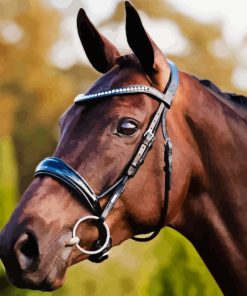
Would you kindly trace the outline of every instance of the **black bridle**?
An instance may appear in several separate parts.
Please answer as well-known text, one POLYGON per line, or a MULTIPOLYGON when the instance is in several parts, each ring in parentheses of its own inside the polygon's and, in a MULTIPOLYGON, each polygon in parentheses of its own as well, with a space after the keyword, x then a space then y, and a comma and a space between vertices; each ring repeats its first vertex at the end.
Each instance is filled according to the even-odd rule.
POLYGON ((133 239, 137 241, 148 241, 154 238, 159 232, 165 223, 168 210, 169 198, 169 191, 171 187, 172 165, 172 145, 167 133, 166 124, 166 112, 170 108, 178 86, 179 80, 177 68, 173 62, 168 61, 171 70, 169 82, 164 93, 150 86, 140 85, 133 85, 115 88, 96 93, 82 94, 78 95, 74 101, 77 104, 91 100, 98 100, 110 96, 117 96, 125 94, 135 94, 144 93, 159 101, 160 104, 146 131, 140 144, 132 159, 124 172, 114 184, 104 192, 97 196, 84 178, 70 166, 61 159, 57 157, 49 157, 43 160, 37 167, 35 171, 35 177, 40 176, 49 176, 59 181, 70 189, 93 214, 82 218, 78 220, 74 227, 71 240, 67 245, 76 245, 78 249, 82 252, 90 255, 89 260, 96 262, 100 262, 108 257, 106 253, 111 247, 111 243, 110 232, 105 220, 114 206, 120 196, 124 190, 126 183, 128 179, 134 177, 139 168, 142 164, 148 152, 151 148, 155 139, 155 134, 161 122, 163 134, 165 142, 164 146, 165 178, 165 185, 164 204, 161 213, 160 221, 151 235, 147 237, 138 237, 134 236, 133 239), (79 224, 88 219, 92 219, 97 220, 97 226, 101 232, 98 239, 94 244, 90 251, 81 248, 79 244, 80 240, 76 235, 76 231, 79 224), (112 193, 112 194, 103 210, 100 205, 100 198, 112 193), (101 236, 104 232, 105 239, 103 244, 101 236))

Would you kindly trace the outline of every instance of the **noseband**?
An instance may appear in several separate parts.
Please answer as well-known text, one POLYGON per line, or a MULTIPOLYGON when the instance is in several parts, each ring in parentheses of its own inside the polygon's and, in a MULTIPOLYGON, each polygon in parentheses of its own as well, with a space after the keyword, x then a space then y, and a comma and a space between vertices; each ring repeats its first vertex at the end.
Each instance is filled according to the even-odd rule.
POLYGON ((87 101, 92 100, 96 101, 109 96, 119 96, 125 94, 138 94, 143 93, 148 95, 152 98, 158 100, 160 104, 145 133, 139 147, 124 172, 113 185, 104 192, 99 195, 95 193, 83 177, 70 166, 61 159, 57 157, 49 157, 43 160, 37 167, 35 171, 35 177, 40 176, 49 176, 57 180, 63 184, 75 194, 80 200, 92 213, 92 215, 84 217, 78 220, 74 226, 71 240, 66 244, 71 246, 75 245, 81 252, 89 255, 89 260, 96 262, 100 262, 104 260, 108 257, 107 253, 111 247, 111 238, 109 228, 105 221, 110 212, 123 192, 127 181, 134 176, 142 164, 155 139, 155 134, 160 123, 162 127, 163 135, 165 142, 164 148, 165 176, 165 185, 164 204, 161 213, 160 221, 152 233, 147 237, 132 237, 137 241, 148 241, 154 238, 159 232, 166 220, 169 200, 169 191, 171 187, 172 165, 172 145, 166 129, 166 112, 170 108, 178 86, 179 80, 177 68, 173 62, 168 61, 171 71, 169 80, 164 93, 150 86, 140 85, 133 85, 115 88, 96 93, 80 94, 73 100, 77 104, 87 101), (99 237, 90 250, 83 249, 80 245, 80 239, 77 235, 77 229, 80 223, 91 220, 98 229, 99 233, 99 237), (112 194, 103 210, 100 205, 100 198, 112 194))

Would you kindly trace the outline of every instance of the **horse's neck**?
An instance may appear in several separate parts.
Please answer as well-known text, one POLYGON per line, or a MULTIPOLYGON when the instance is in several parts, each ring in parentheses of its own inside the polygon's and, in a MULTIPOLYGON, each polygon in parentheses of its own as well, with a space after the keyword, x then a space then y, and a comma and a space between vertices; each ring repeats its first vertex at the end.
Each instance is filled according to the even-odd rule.
POLYGON ((225 294, 238 295, 247 295, 247 195, 247 163, 246 159, 247 143, 247 125, 245 121, 237 116, 236 112, 198 85, 192 83, 192 89, 189 93, 191 104, 185 117, 196 144, 197 153, 201 160, 201 167, 200 172, 193 172, 183 208, 171 225, 187 237, 193 244, 209 268, 225 294))

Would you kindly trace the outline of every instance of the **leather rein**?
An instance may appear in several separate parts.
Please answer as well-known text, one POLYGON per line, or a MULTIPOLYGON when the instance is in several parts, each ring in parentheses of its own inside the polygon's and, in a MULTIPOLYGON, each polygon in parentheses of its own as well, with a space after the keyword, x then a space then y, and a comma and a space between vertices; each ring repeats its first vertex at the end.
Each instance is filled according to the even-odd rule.
POLYGON ((155 139, 155 133, 161 123, 163 135, 165 142, 164 146, 165 182, 164 204, 162 209, 159 223, 148 237, 137 237, 135 236, 131 239, 141 242, 145 242, 155 238, 165 223, 168 210, 169 198, 169 192, 171 187, 172 167, 172 143, 167 133, 166 124, 166 116, 167 112, 170 108, 178 87, 179 81, 178 71, 175 64, 168 60, 170 68, 170 78, 164 93, 150 86, 140 85, 132 85, 111 89, 96 93, 80 94, 74 100, 75 104, 79 104, 91 100, 95 101, 110 96, 119 96, 125 94, 138 94, 143 93, 148 95, 152 98, 158 100, 160 104, 149 125, 138 148, 124 172, 112 186, 98 196, 84 178, 68 164, 58 157, 49 157, 40 162, 35 171, 35 177, 49 176, 57 180, 71 190, 92 213, 92 215, 86 216, 78 220, 74 226, 72 233, 72 237, 66 246, 76 246, 81 252, 89 255, 89 260, 98 263, 108 258, 108 252, 112 245, 109 227, 105 221, 110 212, 123 192, 127 182, 130 178, 134 177, 152 146, 155 139), (85 249, 80 246, 80 239, 76 234, 79 224, 87 220, 93 220, 94 224, 97 225, 99 232, 99 238, 94 243, 90 250, 85 249), (100 205, 100 199, 110 193, 112 194, 103 210, 100 205))

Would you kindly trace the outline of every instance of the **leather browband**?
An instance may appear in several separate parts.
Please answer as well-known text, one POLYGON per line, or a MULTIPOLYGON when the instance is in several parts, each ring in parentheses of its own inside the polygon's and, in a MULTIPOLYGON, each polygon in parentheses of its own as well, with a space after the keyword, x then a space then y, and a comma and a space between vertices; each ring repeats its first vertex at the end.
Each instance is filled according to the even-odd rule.
POLYGON ((172 100, 175 95, 178 85, 178 75, 176 65, 172 61, 168 60, 171 72, 171 77, 172 79, 165 93, 162 92, 155 88, 150 86, 142 85, 137 84, 137 85, 122 86, 102 91, 95 93, 81 94, 77 95, 73 102, 80 103, 86 101, 92 101, 99 100, 105 97, 113 96, 117 96, 127 94, 138 94, 142 93, 147 94, 151 96, 158 101, 163 102, 168 109, 171 107, 172 100))

